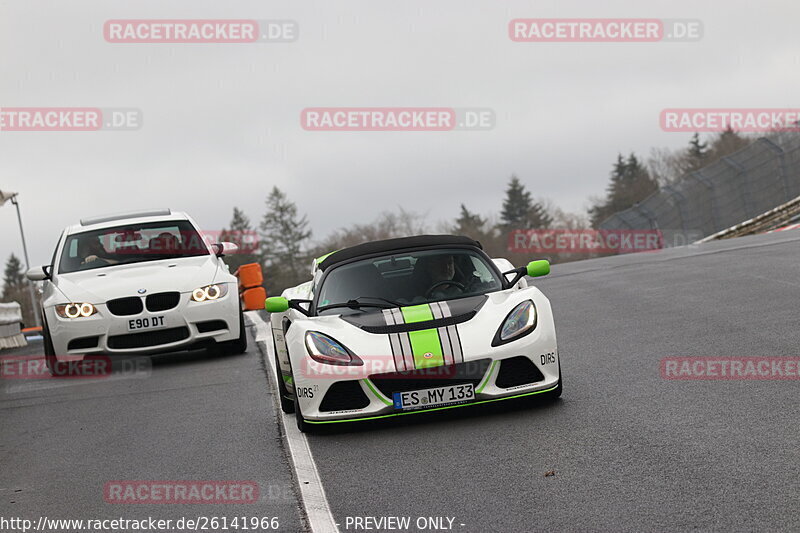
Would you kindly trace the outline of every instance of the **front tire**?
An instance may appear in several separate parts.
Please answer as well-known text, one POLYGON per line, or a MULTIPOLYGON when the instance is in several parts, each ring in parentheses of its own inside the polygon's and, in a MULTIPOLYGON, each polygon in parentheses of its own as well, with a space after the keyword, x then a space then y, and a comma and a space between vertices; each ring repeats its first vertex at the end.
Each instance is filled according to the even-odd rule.
POLYGON ((45 361, 47 369, 52 377, 59 377, 63 376, 62 368, 63 364, 59 362, 55 352, 48 326, 45 320, 44 313, 42 313, 43 335, 43 342, 45 361))
POLYGON ((276 379, 277 391, 280 401, 281 410, 287 414, 291 414, 295 412, 295 401, 286 390, 286 386, 283 377, 277 354, 277 344, 274 335, 272 336, 274 355, 274 362, 276 379))
POLYGON ((276 372, 278 391, 281 409, 285 414, 291 414, 295 412, 295 401, 291 398, 288 397, 288 393, 286 391, 286 387, 282 378, 282 374, 280 370, 278 359, 276 354, 275 358, 276 372))
POLYGON ((314 433, 318 430, 316 426, 307 422, 304 418, 300 409, 299 405, 295 405, 295 415, 297 426, 300 432, 305 433, 314 433))
POLYGON ((244 322, 244 316, 240 305, 239 316, 239 321, 240 335, 238 339, 221 343, 216 347, 217 351, 223 355, 238 355, 246 353, 248 345, 247 333, 244 322))

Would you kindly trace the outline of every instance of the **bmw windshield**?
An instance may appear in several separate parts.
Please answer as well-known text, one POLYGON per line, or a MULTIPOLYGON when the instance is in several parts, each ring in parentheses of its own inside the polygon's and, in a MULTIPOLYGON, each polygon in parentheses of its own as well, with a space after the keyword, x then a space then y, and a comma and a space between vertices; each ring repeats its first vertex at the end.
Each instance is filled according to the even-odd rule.
POLYGON ((351 314, 365 308, 391 308, 473 296, 501 290, 502 284, 500 277, 481 253, 467 249, 439 249, 400 253, 362 260, 336 267, 324 277, 317 302, 317 313, 321 315, 330 314, 351 314))
POLYGON ((131 224, 74 234, 67 236, 61 253, 58 272, 62 274, 123 264, 206 255, 210 253, 205 241, 190 222, 185 219, 137 224, 131 224))

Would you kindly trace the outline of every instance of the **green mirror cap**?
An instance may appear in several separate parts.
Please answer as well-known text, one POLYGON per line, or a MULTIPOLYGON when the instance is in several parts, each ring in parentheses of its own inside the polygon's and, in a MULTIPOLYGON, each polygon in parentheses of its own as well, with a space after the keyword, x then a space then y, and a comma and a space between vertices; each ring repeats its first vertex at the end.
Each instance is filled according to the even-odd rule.
POLYGON ((537 260, 535 261, 531 261, 527 266, 527 275, 531 277, 537 277, 544 276, 550 273, 550 265, 549 261, 545 260, 537 260))
POLYGON ((287 299, 283 297, 268 297, 265 302, 265 311, 272 313, 278 313, 287 311, 289 308, 289 303, 287 299))

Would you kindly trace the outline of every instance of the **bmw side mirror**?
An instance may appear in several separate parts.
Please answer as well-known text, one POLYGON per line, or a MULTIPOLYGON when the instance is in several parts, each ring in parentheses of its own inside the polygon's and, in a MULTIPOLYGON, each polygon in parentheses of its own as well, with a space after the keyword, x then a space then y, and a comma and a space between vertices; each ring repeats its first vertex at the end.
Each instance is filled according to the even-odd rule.
POLYGON ((51 279, 50 268, 49 264, 44 266, 38 266, 31 269, 27 271, 26 276, 28 280, 33 281, 42 281, 51 279))
POLYGON ((212 245, 212 249, 213 248, 217 257, 222 257, 231 254, 235 252, 239 249, 238 245, 228 242, 223 242, 212 245))

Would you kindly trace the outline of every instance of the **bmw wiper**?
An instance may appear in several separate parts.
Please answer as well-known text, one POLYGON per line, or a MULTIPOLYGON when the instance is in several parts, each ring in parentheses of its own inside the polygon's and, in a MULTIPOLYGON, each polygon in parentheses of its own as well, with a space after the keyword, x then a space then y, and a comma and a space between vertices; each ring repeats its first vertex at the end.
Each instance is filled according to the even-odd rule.
POLYGON ((330 309, 348 307, 346 308, 357 309, 365 307, 370 307, 386 309, 403 306, 401 304, 387 299, 376 297, 357 297, 359 298, 352 299, 344 303, 340 303, 332 304, 320 307, 317 310, 318 312, 330 309), (378 300, 385 303, 372 303, 360 301, 364 299, 369 299, 378 300))

